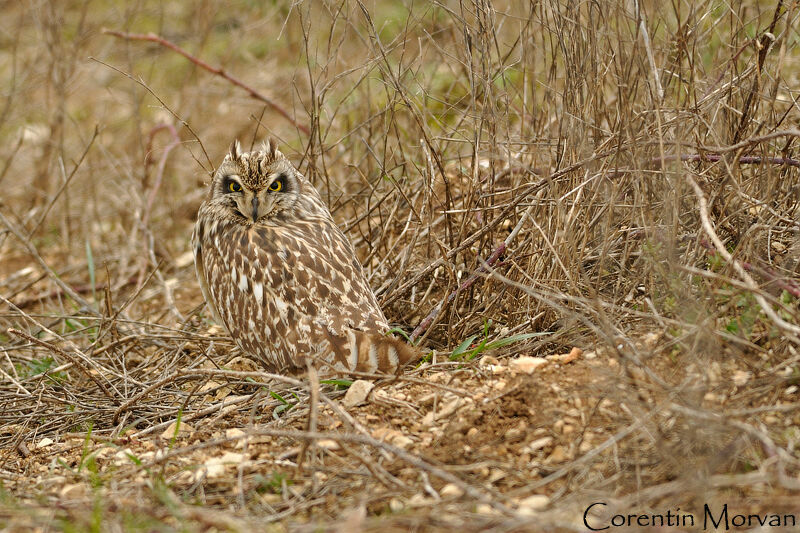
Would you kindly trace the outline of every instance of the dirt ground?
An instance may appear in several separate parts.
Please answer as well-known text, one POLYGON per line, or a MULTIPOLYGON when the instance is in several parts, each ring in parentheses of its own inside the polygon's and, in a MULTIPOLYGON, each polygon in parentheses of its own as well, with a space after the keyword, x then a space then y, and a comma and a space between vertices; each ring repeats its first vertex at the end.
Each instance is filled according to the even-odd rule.
POLYGON ((0 532, 277 531, 800 531, 800 354, 800 203, 798 142, 800 117, 800 12, 797 2, 516 1, 370 2, 37 0, 0 5, 0 532), (422 359, 397 376, 357 375, 325 379, 270 374, 239 351, 203 305, 189 238, 211 177, 234 138, 248 149, 269 136, 314 185, 350 241, 389 323, 413 337, 422 359))
MULTIPOLYGON (((793 493, 775 488, 764 473, 740 463, 735 474, 726 469, 733 456, 741 456, 744 443, 731 432, 733 420, 708 420, 708 427, 702 427, 669 396, 661 393, 660 379, 688 394, 700 394, 710 413, 748 396, 749 425, 770 431, 793 431, 798 421, 781 415, 781 406, 794 406, 797 387, 787 387, 781 399, 759 398, 749 386, 759 382, 758 364, 718 364, 718 383, 690 383, 703 375, 684 356, 658 357, 668 345, 662 335, 649 333, 640 340, 638 350, 659 362, 645 371, 611 351, 588 345, 563 354, 488 354, 471 363, 432 362, 395 379, 358 381, 369 384, 366 398, 352 384, 353 397, 331 385, 322 385, 323 400, 315 410, 316 438, 308 440, 309 398, 301 389, 288 408, 231 374, 185 387, 195 392, 195 409, 212 408, 201 417, 167 420, 111 439, 92 432, 70 432, 55 440, 45 437, 21 442, 24 451, 6 458, 3 471, 18 473, 3 484, 6 503, 2 516, 8 532, 65 522, 83 530, 99 523, 125 529, 243 530, 254 527, 281 530, 388 531, 419 530, 586 531, 586 524, 603 526, 621 509, 643 514, 682 510, 701 522, 704 505, 730 508, 741 514, 797 512, 793 493), (692 472, 697 468, 708 468, 710 456, 724 474, 692 472), (598 512, 585 515, 588 506, 599 501, 607 505, 598 512), (738 385, 727 382, 722 375, 741 375, 738 385), (696 434, 706 431, 715 435, 715 441, 696 434)), ((235 355, 223 368, 256 376, 256 363, 235 355)), ((693 527, 674 527, 674 531, 696 531, 693 527)))

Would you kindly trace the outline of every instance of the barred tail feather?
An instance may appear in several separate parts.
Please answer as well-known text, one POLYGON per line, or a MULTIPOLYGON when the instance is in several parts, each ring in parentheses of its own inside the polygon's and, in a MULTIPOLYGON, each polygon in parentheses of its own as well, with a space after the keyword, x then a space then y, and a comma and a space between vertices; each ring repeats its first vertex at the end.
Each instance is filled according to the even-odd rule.
POLYGON ((365 372, 394 373, 406 365, 419 359, 421 355, 416 348, 394 337, 372 332, 355 331, 351 330, 347 365, 350 371, 365 372))

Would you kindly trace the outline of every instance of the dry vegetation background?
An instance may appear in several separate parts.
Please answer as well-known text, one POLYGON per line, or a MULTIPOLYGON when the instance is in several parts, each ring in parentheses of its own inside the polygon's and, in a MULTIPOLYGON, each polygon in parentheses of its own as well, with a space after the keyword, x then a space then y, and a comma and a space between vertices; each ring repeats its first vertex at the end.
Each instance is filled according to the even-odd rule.
POLYGON ((304 530, 482 529, 583 531, 582 512, 590 501, 608 502, 605 512, 701 512, 705 502, 745 513, 800 512, 798 367, 800 363, 798 200, 800 61, 797 2, 646 0, 463 2, 124 2, 34 0, 0 5, 0 517, 0 530, 133 531, 285 529, 304 530), (210 174, 234 137, 248 145, 270 134, 321 192, 354 244, 389 319, 413 335, 430 356, 401 379, 382 380, 362 405, 343 404, 342 384, 321 387, 267 375, 240 355, 203 307, 187 241, 210 174), (163 43, 131 39, 103 31, 158 35, 196 57, 194 62, 163 43), (545 358, 538 368, 518 355, 545 358), (560 356, 581 347, 581 358, 560 356))

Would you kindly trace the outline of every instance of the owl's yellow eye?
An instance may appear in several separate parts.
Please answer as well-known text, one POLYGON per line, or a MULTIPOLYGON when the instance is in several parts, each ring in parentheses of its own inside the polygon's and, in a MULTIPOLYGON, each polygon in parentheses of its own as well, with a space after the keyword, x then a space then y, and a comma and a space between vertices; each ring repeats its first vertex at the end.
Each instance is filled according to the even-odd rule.
POLYGON ((272 192, 277 192, 281 191, 283 187, 283 183, 282 179, 279 179, 274 181, 269 185, 268 189, 272 192))
POLYGON ((241 192, 242 188, 240 184, 238 182, 231 180, 228 184, 227 188, 229 192, 241 192))

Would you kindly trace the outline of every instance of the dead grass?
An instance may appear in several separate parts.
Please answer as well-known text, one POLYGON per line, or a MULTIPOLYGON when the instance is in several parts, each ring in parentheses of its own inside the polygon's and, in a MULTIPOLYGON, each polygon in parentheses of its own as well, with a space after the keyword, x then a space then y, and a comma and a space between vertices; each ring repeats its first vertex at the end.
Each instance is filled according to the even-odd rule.
POLYGON ((603 500, 609 513, 661 513, 679 508, 701 518, 706 504, 745 514, 798 513, 798 311, 798 86, 800 78, 796 3, 647 1, 414 3, 377 2, 134 4, 89 1, 4 4, 0 21, 0 70, 5 98, 0 108, 0 461, 0 528, 15 530, 318 530, 582 530, 586 505, 603 500), (352 241, 388 316, 430 352, 429 361, 398 380, 382 380, 363 405, 343 407, 341 390, 266 374, 238 352, 202 306, 187 241, 210 172, 234 137, 247 144, 272 135, 319 189, 352 241), (479 344, 531 333, 541 334, 487 353, 479 344), (552 357, 530 375, 517 356, 552 357), (585 351, 577 361, 558 358, 576 346, 585 351), (143 42, 123 35, 151 32, 160 37, 143 42))

